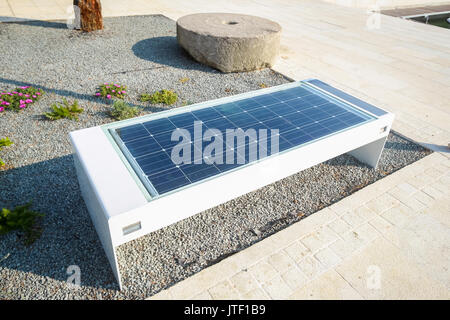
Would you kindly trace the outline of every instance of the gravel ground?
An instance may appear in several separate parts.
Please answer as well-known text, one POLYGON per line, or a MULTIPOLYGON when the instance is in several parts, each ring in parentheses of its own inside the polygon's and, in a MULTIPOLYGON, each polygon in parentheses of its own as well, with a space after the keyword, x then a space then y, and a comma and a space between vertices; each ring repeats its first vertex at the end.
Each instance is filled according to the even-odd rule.
POLYGON ((119 82, 128 86, 130 95, 125 100, 131 104, 143 107, 143 114, 168 109, 164 107, 138 103, 140 93, 173 88, 180 96, 177 106, 257 89, 263 84, 271 86, 287 82, 286 78, 270 70, 246 73, 224 74, 193 62, 176 44, 174 22, 162 16, 136 16, 131 17, 105 18, 105 31, 86 34, 66 29, 64 24, 54 22, 0 23, 0 43, 4 43, 0 57, 0 89, 10 89, 24 85, 31 85, 45 89, 46 95, 22 113, 6 112, 0 114, 0 138, 8 135, 15 144, 2 152, 1 156, 7 164, 7 168, 0 172, 0 207, 12 207, 33 200, 33 209, 46 214, 41 223, 43 231, 41 238, 29 247, 22 245, 20 233, 12 233, 0 237, 0 299, 102 299, 143 298, 171 285, 299 220, 394 171, 427 155, 428 151, 419 146, 391 133, 377 170, 371 169, 347 155, 338 157, 158 231, 119 247, 118 252, 125 289, 119 291, 81 196, 71 155, 68 133, 76 129, 103 124, 112 121, 105 113, 110 105, 92 96, 97 85, 106 81, 119 82), (64 98, 71 100, 78 99, 85 111, 78 122, 63 120, 52 122, 42 119, 42 113, 48 111, 49 105, 64 98), (75 288, 67 284, 67 268, 72 265, 80 266, 82 287, 75 288), (190 80, 181 83, 182 77, 190 80))

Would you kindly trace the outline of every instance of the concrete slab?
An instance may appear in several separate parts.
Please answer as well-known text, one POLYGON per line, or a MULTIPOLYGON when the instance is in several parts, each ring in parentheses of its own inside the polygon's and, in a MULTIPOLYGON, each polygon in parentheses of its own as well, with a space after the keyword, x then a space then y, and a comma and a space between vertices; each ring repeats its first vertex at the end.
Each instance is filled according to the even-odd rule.
POLYGON ((366 299, 448 299, 450 296, 449 290, 439 283, 429 278, 419 269, 397 248, 385 240, 381 239, 375 241, 359 254, 338 266, 336 270, 342 277, 366 299))

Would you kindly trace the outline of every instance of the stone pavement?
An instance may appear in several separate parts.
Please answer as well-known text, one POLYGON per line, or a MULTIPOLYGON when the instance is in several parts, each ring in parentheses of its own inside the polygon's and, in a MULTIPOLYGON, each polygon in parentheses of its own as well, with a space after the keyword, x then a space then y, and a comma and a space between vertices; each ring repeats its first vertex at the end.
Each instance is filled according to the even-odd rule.
MULTIPOLYGON (((274 69, 294 79, 318 78, 396 114, 393 130, 437 152, 377 182, 238 253, 159 293, 151 298, 199 298, 210 299, 231 298, 302 299, 306 298, 337 299, 379 299, 450 298, 450 151, 448 147, 450 140, 450 33, 445 29, 374 13, 367 13, 366 8, 353 8, 312 0, 233 0, 225 2, 198 0, 185 1, 139 0, 128 1, 102 0, 104 16, 146 14, 163 14, 173 19, 195 12, 225 12, 253 14, 277 21, 283 27, 280 58, 274 69)), ((0 0, 0 21, 20 18, 43 19, 68 19, 71 0, 0 0)), ((397 3, 406 3, 410 0, 402 0, 397 3)))
POLYGON ((369 299, 450 299, 450 232, 450 160, 439 153, 435 153, 363 189, 335 204, 330 206, 236 254, 155 295, 152 299, 369 299))

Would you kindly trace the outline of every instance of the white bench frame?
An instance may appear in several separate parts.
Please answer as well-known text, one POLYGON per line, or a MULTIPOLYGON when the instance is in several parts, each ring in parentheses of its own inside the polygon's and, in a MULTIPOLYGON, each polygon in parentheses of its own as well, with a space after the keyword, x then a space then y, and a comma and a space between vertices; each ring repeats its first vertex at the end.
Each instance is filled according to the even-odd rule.
POLYGON ((71 132, 70 137, 74 152, 74 160, 81 191, 92 220, 118 283, 122 289, 121 277, 115 249, 120 245, 140 237, 267 185, 342 154, 349 153, 370 166, 376 167, 392 124, 394 115, 365 103, 336 89, 328 90, 326 85, 317 80, 306 80, 288 84, 174 109, 133 119, 71 132), (210 179, 152 199, 132 168, 118 147, 109 130, 127 124, 149 120, 276 91, 300 85, 307 85, 374 117, 371 121, 342 131, 301 146, 264 159, 210 179))

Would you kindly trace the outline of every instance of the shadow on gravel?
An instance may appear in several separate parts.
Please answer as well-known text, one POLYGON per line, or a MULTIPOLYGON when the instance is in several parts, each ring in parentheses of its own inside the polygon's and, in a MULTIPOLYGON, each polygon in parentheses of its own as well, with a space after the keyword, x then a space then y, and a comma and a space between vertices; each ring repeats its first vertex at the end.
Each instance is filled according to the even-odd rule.
POLYGON ((68 90, 59 90, 47 87, 40 84, 21 81, 4 78, 0 77, 0 83, 4 83, 19 87, 22 86, 32 86, 34 87, 43 89, 45 92, 49 92, 57 94, 62 96, 69 97, 76 99, 91 100, 93 99, 93 95, 91 95, 83 94, 68 90))
POLYGON ((213 72, 218 72, 216 70, 201 64, 192 59, 186 51, 178 45, 176 37, 172 36, 163 36, 161 37, 156 37, 143 40, 136 43, 132 48, 134 54, 139 58, 163 65, 169 66, 180 69, 195 70, 212 73, 213 72))
MULTIPOLYGON (((402 150, 406 151, 410 151, 412 148, 412 144, 408 140, 404 140, 400 142, 398 142, 386 141, 384 148, 387 149, 400 151, 402 150)), ((418 148, 421 148, 419 147, 421 146, 417 145, 418 148)), ((391 132, 395 133, 394 131, 391 132)))
POLYGON ((61 281, 65 283, 71 273, 67 274, 68 267, 72 265, 78 265, 81 271, 81 285, 98 288, 109 289, 118 289, 112 272, 89 216, 87 209, 82 198, 75 172, 72 155, 65 156, 6 171, 0 171, 0 207, 12 207, 32 201, 32 209, 46 214, 41 223, 43 232, 41 236, 35 243, 28 247, 23 245, 18 232, 0 236, 0 268, 19 270, 61 281))
POLYGON ((64 22, 54 22, 50 21, 34 20, 27 20, 23 18, 19 18, 9 17, 0 16, 0 21, 3 21, 10 24, 16 24, 28 26, 39 27, 49 28, 62 29, 67 29, 68 27, 66 23, 64 22))
MULTIPOLYGON (((48 93, 53 93, 65 97, 69 97, 73 99, 85 100, 90 102, 96 99, 98 103, 102 103, 106 105, 110 105, 116 100, 99 99, 91 95, 83 94, 68 90, 62 90, 54 89, 38 84, 9 79, 3 78, 0 77, 0 84, 3 83, 19 87, 22 86, 32 86, 43 90, 48 93)), ((156 112, 168 110, 167 108, 150 105, 150 106, 143 104, 135 104, 128 101, 127 100, 127 104, 134 107, 139 107, 146 111, 152 112, 156 112)), ((44 119, 41 116, 40 119, 44 119)))

